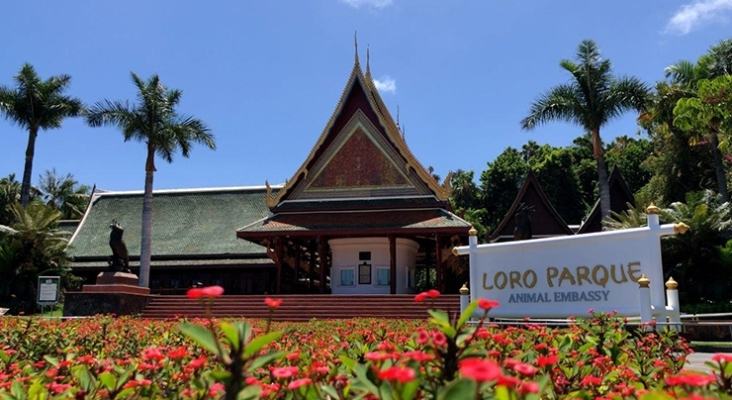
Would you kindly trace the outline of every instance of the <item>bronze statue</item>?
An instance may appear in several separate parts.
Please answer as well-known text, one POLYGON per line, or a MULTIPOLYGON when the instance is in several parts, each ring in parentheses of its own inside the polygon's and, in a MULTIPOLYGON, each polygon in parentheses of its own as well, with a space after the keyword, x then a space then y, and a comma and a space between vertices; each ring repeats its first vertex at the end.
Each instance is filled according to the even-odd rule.
POLYGON ((532 230, 531 219, 529 213, 534 211, 534 206, 528 206, 524 203, 521 203, 518 208, 515 214, 515 222, 516 226, 514 230, 514 240, 523 240, 532 238, 532 230))
POLYGON ((123 238, 124 229, 120 226, 116 220, 113 220, 110 226, 111 230, 109 242, 113 254, 110 258, 109 263, 109 271, 119 271, 128 273, 132 273, 129 267, 129 256, 127 248, 123 238))

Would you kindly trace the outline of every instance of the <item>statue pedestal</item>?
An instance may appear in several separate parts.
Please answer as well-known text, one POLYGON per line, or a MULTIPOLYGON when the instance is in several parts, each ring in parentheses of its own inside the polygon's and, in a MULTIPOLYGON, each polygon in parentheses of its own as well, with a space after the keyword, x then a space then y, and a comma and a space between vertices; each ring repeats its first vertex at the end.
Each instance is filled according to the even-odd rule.
POLYGON ((152 297, 148 288, 138 286, 138 277, 134 274, 122 272, 106 271, 99 274, 94 285, 84 285, 81 292, 65 292, 63 316, 91 316, 101 314, 128 315, 137 315, 146 307, 152 297))
POLYGON ((150 293, 150 289, 148 288, 138 286, 138 279, 137 275, 123 272, 106 271, 100 273, 97 277, 95 285, 84 285, 82 288, 82 292, 96 293, 120 293, 141 294, 146 295, 150 293))

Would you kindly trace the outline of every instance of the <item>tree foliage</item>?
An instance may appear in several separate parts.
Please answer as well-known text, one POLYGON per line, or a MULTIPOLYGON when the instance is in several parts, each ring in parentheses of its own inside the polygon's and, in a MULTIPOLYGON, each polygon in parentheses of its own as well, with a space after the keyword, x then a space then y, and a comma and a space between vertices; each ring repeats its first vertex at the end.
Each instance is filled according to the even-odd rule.
POLYGON ((25 63, 14 79, 16 84, 15 88, 0 86, 0 114, 15 124, 28 131, 28 142, 25 157, 25 163, 20 200, 24 207, 29 204, 31 196, 31 180, 36 138, 39 130, 44 130, 60 128, 64 118, 80 116, 85 108, 81 100, 64 94, 70 84, 71 77, 67 75, 54 76, 44 81, 40 78, 32 65, 25 63))
POLYGON ((60 275, 65 288, 72 289, 78 286, 78 281, 71 273, 66 248, 68 243, 69 233, 57 227, 62 212, 38 203, 33 203, 24 208, 17 202, 10 206, 14 222, 10 225, 0 225, 0 303, 11 305, 11 312, 24 311, 29 312, 35 309, 36 282, 38 275, 60 275))

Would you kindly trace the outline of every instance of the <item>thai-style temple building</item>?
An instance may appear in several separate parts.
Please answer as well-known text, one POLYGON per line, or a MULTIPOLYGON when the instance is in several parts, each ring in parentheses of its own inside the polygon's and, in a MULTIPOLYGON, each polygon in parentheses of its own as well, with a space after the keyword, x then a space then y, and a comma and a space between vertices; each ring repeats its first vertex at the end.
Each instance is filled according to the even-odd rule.
MULTIPOLYGON (((526 177, 512 205, 502 221, 494 231, 489 233, 486 242, 499 242, 517 240, 599 232, 602 230, 600 200, 597 200, 586 219, 578 226, 572 227, 565 222, 545 195, 535 174, 529 169, 526 177)), ((611 211, 618 213, 628 210, 628 204, 635 206, 634 197, 624 180, 619 168, 615 167, 612 171, 609 179, 611 198, 611 211)))
MULTIPOLYGON (((369 294, 403 294, 416 292, 418 274, 426 280, 426 285, 444 290, 447 280, 455 278, 451 268, 456 258, 449 249, 467 239, 470 224, 451 212, 448 200, 450 195, 449 176, 440 185, 411 153, 400 131, 381 98, 372 79, 367 61, 365 74, 356 55, 351 73, 334 112, 303 164, 284 185, 274 186, 156 191, 154 197, 151 284, 152 293, 182 293, 193 284, 224 286, 227 294, 298 293, 369 294)), ((74 273, 93 283, 94 276, 108 267, 110 223, 115 220, 126 229, 124 236, 130 254, 133 273, 139 264, 140 221, 142 196, 141 192, 95 192, 84 217, 71 240, 74 273)))
POLYGON ((487 242, 500 242, 518 239, 539 238, 573 234, 573 232, 546 197, 536 176, 530 168, 526 177, 512 205, 503 220, 493 232, 488 235, 487 242), (523 232, 527 227, 522 227, 522 220, 526 221, 528 217, 530 232, 523 232), (530 237, 518 237, 528 235, 530 237))

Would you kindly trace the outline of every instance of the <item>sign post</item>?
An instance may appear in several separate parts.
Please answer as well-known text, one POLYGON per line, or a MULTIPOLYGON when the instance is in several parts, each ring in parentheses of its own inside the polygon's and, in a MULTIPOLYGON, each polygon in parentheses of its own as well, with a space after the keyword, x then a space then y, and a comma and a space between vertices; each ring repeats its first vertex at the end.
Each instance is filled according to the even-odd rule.
POLYGON ((61 279, 60 276, 38 276, 37 295, 37 302, 41 307, 42 314, 44 306, 53 306, 57 304, 59 300, 61 279))

